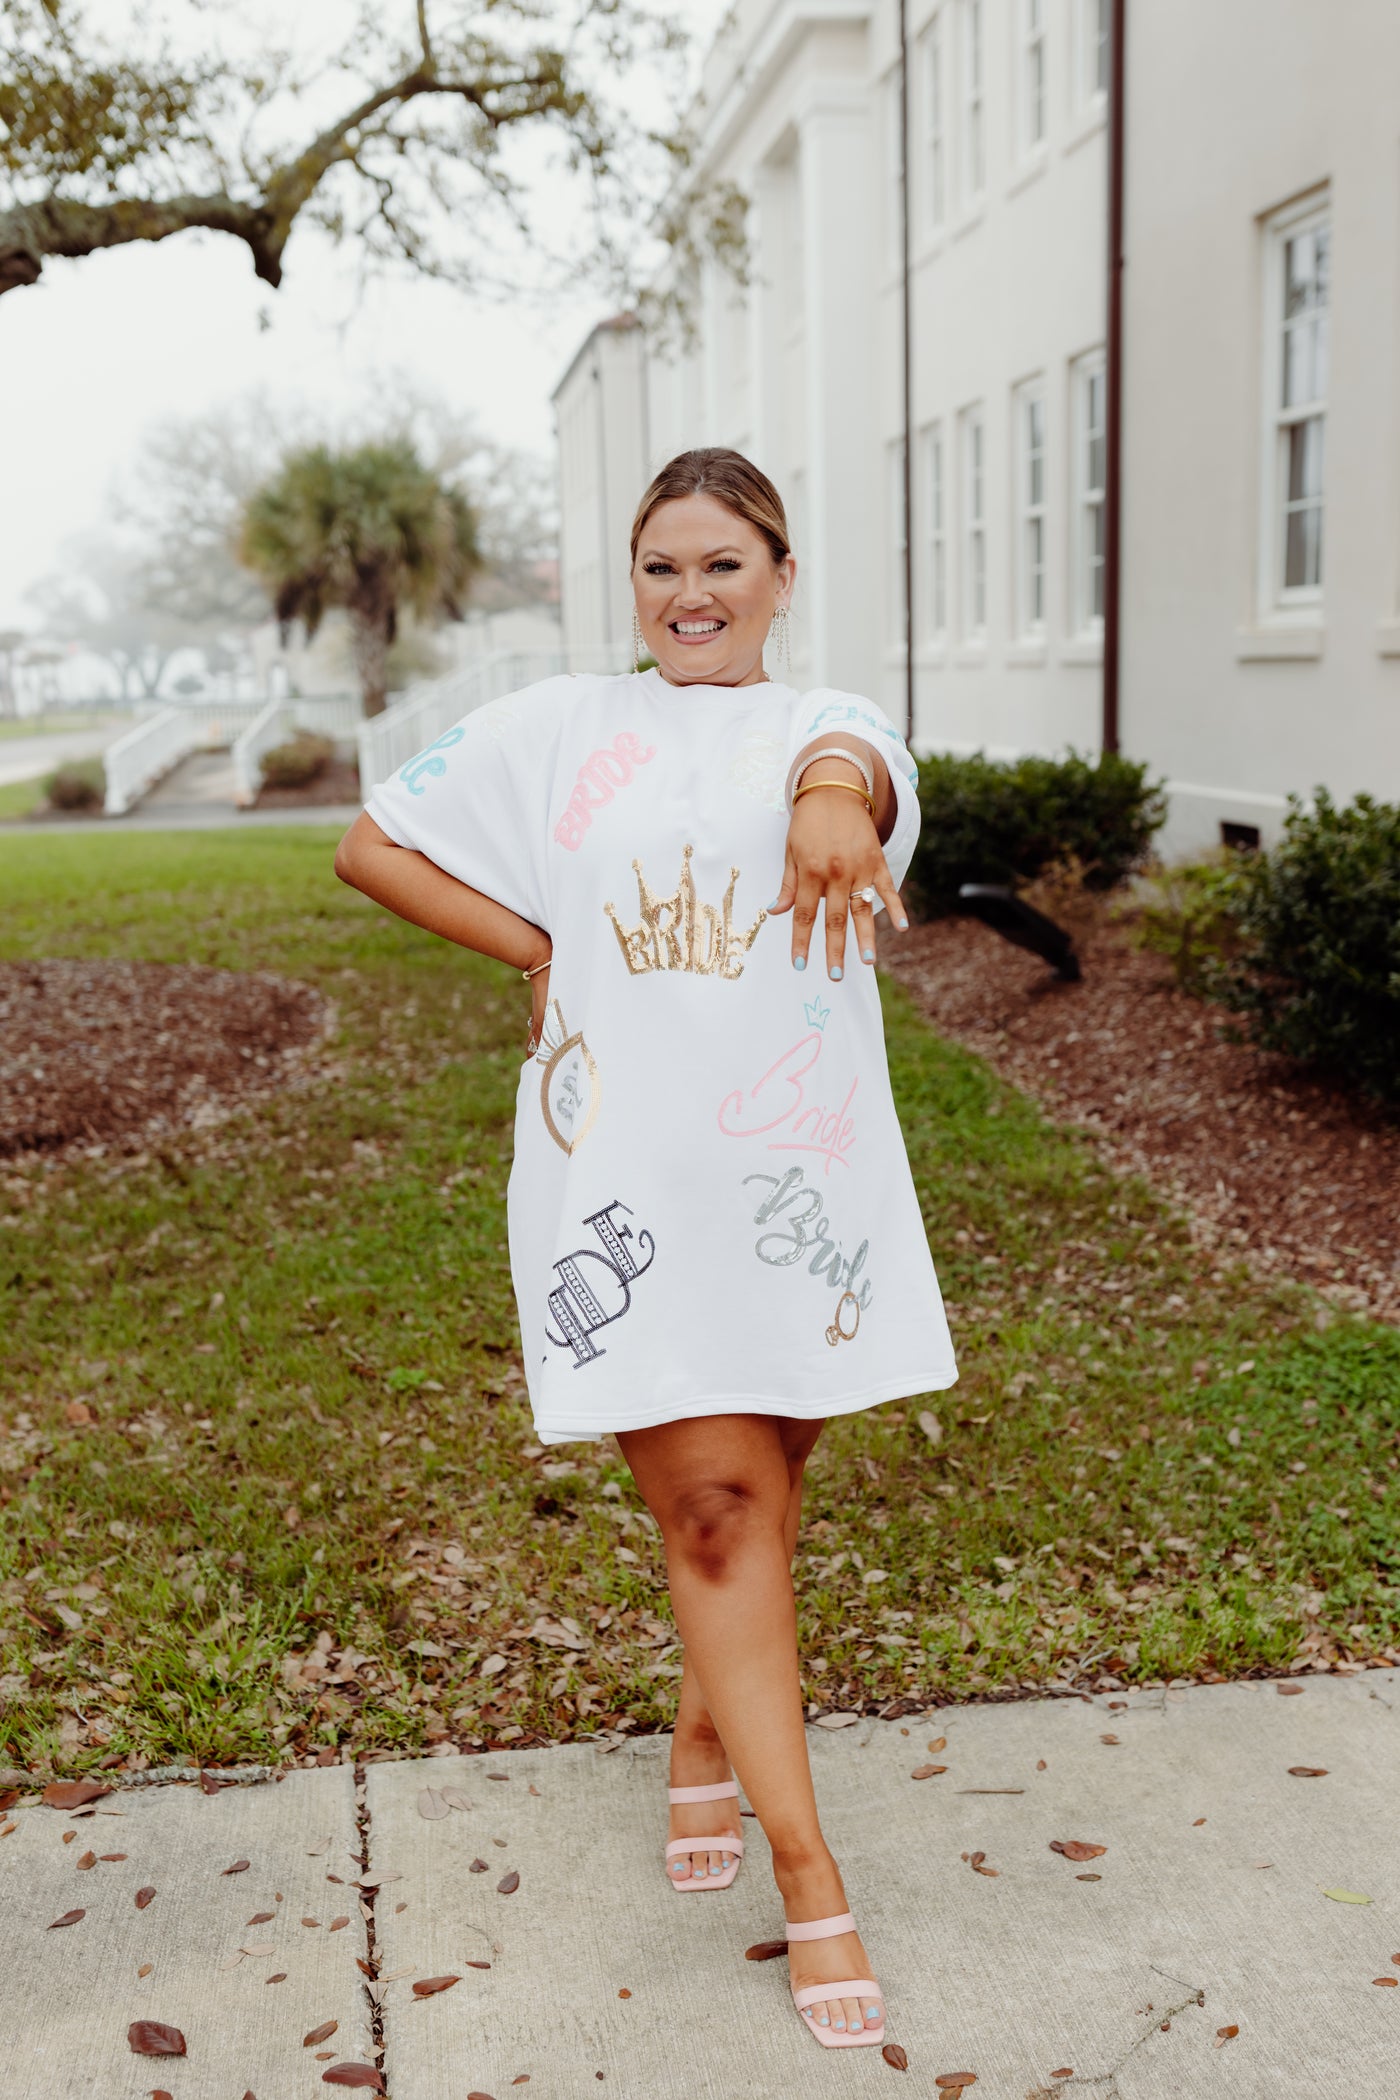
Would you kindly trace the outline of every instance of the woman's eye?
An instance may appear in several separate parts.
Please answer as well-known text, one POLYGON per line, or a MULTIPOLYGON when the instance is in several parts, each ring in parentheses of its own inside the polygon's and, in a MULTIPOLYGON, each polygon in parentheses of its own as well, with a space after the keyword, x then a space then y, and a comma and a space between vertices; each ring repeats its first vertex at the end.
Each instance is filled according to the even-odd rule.
POLYGON ((711 565, 716 570, 736 570, 740 565, 738 561, 731 558, 722 558, 711 565))
POLYGON ((658 576, 673 573, 667 564, 651 563, 645 565, 644 572, 649 575, 658 576))

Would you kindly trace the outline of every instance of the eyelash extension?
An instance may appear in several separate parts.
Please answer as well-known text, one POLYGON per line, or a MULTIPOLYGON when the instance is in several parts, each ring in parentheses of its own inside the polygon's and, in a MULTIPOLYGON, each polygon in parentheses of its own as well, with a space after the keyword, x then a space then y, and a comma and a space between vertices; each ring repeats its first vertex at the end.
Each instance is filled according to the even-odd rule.
MULTIPOLYGON (((658 576, 675 572, 666 564, 649 563, 644 565, 644 574, 658 576)), ((710 566, 715 569, 735 570, 741 563, 732 558, 720 558, 710 566)))

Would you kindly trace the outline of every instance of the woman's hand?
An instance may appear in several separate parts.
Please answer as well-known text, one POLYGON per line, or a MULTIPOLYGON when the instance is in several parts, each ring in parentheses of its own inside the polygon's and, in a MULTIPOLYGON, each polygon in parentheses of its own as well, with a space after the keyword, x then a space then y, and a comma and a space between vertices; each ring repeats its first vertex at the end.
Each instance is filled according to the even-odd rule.
MULTIPOLYGON (((858 895, 861 888, 874 887, 899 931, 907 928, 907 920, 883 853, 875 822, 859 797, 842 789, 813 787, 796 800, 787 834, 784 878, 771 912, 793 911, 791 955, 795 969, 805 968, 818 902, 824 900, 827 973, 836 980, 843 975, 848 920, 853 924, 862 961, 872 965, 875 959, 873 904, 858 895)), ((836 761, 820 761, 817 770, 836 776, 836 761)))

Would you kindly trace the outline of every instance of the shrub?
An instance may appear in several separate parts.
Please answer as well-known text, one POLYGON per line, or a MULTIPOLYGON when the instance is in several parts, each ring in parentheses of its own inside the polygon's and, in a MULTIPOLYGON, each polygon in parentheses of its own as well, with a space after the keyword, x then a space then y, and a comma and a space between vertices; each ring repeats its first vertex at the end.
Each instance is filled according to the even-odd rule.
POLYGON ((972 757, 934 756, 920 760, 921 837, 909 872, 916 908, 927 916, 956 907, 958 889, 964 882, 1023 884, 1052 869, 1076 862, 1089 888, 1110 889, 1143 861, 1167 811, 1161 788, 1148 784, 1145 766, 1108 753, 1095 760, 1076 754, 1057 760, 1028 756, 1006 764, 979 755, 972 757))
POLYGON ((101 807, 105 798, 105 769, 100 758, 65 762, 43 781, 43 791, 48 804, 53 810, 80 811, 101 807))
POLYGON ((1237 849, 1224 849, 1200 861, 1169 867, 1141 880, 1132 899, 1133 934, 1140 945, 1170 961, 1178 986, 1200 996, 1217 990, 1220 970, 1236 956, 1240 947, 1239 911, 1250 864, 1237 849))
POLYGON ((1360 1088, 1394 1111, 1400 1105, 1400 805, 1380 803, 1364 793, 1340 810, 1321 788, 1311 810, 1292 797, 1283 838, 1273 849, 1241 862, 1242 888, 1235 910, 1241 947, 1222 988, 1227 1003, 1245 1017, 1249 1035, 1259 1045, 1307 1061, 1360 1088))
POLYGON ((266 752, 261 761, 263 786, 294 788, 307 786, 323 773, 333 754, 334 746, 330 739, 302 731, 289 741, 266 752))

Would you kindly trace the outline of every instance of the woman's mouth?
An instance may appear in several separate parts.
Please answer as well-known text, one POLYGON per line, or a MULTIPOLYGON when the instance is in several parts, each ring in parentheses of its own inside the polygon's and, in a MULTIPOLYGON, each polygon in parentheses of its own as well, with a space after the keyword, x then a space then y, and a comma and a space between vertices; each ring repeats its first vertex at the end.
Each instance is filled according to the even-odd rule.
POLYGON ((715 618, 683 619, 668 623, 669 630, 681 644, 691 646, 702 645, 711 641, 724 631, 727 623, 715 618))

